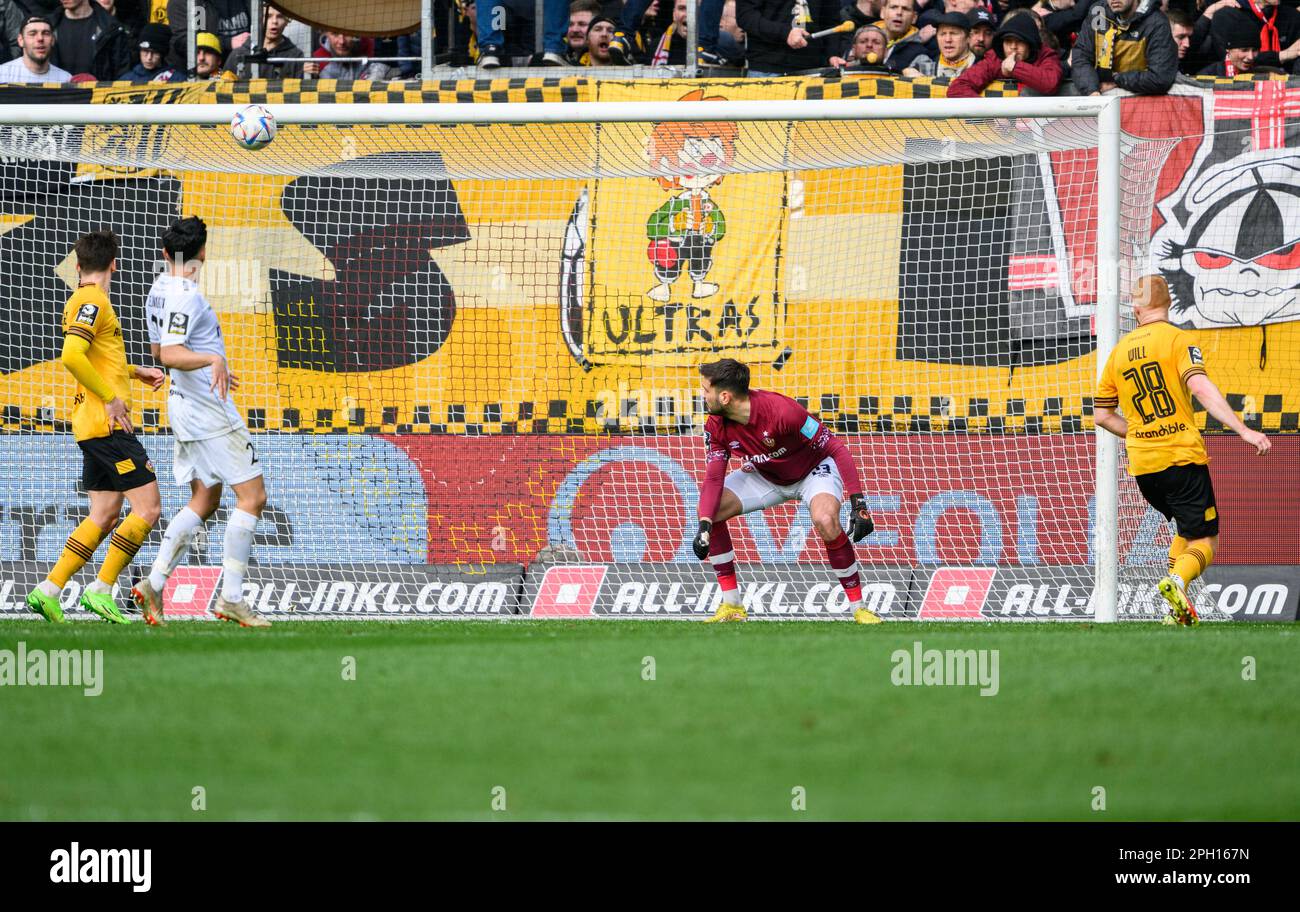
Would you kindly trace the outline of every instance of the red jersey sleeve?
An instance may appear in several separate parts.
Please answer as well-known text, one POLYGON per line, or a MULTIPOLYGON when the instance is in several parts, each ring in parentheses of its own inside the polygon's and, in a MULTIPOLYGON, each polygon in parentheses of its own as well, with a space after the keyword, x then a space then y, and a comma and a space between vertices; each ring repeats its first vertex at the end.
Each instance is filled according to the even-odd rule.
POLYGON ((704 482, 701 491, 697 514, 699 519, 707 519, 711 521, 719 506, 730 454, 722 432, 722 419, 716 416, 711 416, 706 423, 704 432, 706 469, 704 482))

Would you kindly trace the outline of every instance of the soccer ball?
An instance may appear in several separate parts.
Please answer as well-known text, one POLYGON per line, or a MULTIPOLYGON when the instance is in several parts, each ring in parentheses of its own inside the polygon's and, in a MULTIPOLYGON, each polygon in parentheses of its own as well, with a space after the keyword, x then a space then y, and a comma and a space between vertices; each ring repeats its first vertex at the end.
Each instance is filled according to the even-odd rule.
POLYGON ((248 150, 259 150, 270 144, 277 134, 277 124, 274 116, 265 106, 250 104, 238 111, 231 122, 231 133, 238 144, 248 150))

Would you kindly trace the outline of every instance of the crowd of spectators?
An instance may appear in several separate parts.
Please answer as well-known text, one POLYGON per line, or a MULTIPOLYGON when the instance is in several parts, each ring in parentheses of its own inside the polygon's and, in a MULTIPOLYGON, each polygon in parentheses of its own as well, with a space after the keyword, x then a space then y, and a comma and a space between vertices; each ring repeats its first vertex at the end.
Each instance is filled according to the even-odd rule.
MULTIPOLYGON (((436 0, 434 49, 438 62, 490 71, 512 66, 598 67, 640 65, 653 68, 697 63, 703 73, 768 77, 835 69, 950 79, 949 96, 977 96, 996 80, 1013 80, 1023 94, 1096 94, 1117 88, 1141 95, 1166 93, 1180 74, 1230 76, 1257 71, 1293 72, 1300 57, 1300 15, 1293 0, 544 0, 540 43, 534 21, 535 0, 436 0), (696 5, 697 47, 688 48, 689 4, 696 5)), ((253 47, 249 0, 198 0, 205 29, 197 33, 191 70, 184 0, 0 0, 0 83, 95 81, 163 82, 252 77, 393 80, 419 77, 420 34, 378 39, 316 30, 290 19, 268 2, 261 4, 259 43, 253 47)))

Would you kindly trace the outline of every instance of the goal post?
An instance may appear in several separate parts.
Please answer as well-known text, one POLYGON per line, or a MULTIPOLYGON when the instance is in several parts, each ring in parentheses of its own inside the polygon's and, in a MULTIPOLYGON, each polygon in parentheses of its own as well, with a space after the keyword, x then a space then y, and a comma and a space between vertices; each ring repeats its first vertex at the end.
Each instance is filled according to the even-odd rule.
MULTIPOLYGON (((948 617, 924 590, 940 567, 967 589, 990 581, 963 568, 1004 567, 1031 615, 1116 620, 1121 522, 1119 441, 1086 423, 1096 372, 1118 340, 1126 282, 1142 257, 1121 218, 1152 192, 1158 150, 1134 157, 1122 142, 1119 99, 1102 97, 850 100, 704 99, 486 104, 270 104, 280 136, 260 152, 238 148, 225 130, 240 104, 0 105, 0 191, 13 201, 0 215, 0 252, 31 254, 19 274, 39 283, 41 293, 0 302, 43 334, 69 274, 67 228, 105 222, 143 251, 157 226, 179 214, 202 214, 212 227, 206 290, 240 352, 231 361, 248 376, 236 398, 258 442, 266 434, 268 488, 294 479, 282 521, 263 522, 259 585, 317 580, 330 552, 380 593, 392 564, 437 606, 458 582, 425 582, 422 566, 594 566, 623 586, 603 613, 700 616, 715 599, 711 570, 687 557, 702 459, 697 364, 731 356, 752 364, 755 384, 797 398, 849 443, 879 514, 898 513, 858 554, 869 579, 910 591, 914 617, 948 617), (1064 588, 1053 609, 1031 591, 1044 580, 1064 588)), ((823 552, 801 509, 788 504, 769 519, 737 518, 741 578, 773 617, 782 591, 791 616, 844 617, 823 552)), ((72 446, 63 424, 71 393, 44 338, 33 357, 12 332, 0 345, 0 382, 10 448, 26 447, 35 473, 47 448, 72 446)), ((42 561, 71 513, 56 511, 54 522, 4 560, 42 561)), ((118 309, 137 312, 148 265, 142 252, 113 296, 118 309)), ((9 501, 39 511, 62 484, 9 480, 9 501)), ((141 426, 167 449, 165 399, 140 394, 141 426)))

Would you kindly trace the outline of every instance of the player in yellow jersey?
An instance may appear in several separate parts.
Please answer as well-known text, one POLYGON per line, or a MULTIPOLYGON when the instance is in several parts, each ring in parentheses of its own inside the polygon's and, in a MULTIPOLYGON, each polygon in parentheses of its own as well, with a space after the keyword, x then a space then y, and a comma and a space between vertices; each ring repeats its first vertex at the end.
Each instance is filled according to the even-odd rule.
POLYGON ((128 365, 120 324, 108 296, 119 248, 117 237, 107 229, 83 235, 75 244, 79 286, 64 308, 62 363, 78 382, 72 412, 72 432, 83 453, 83 484, 90 498, 90 515, 70 535, 59 559, 46 578, 25 599, 30 609, 52 622, 63 623, 59 595, 69 578, 91 558, 99 545, 111 532, 110 547, 95 581, 89 584, 81 599, 81 605, 110 623, 129 624, 111 597, 112 586, 145 539, 160 515, 160 495, 153 466, 131 426, 129 381, 132 376, 158 390, 165 379, 160 369, 128 365), (118 520, 124 497, 132 509, 119 526, 118 520))
POLYGON ((1094 401, 1095 424, 1126 440, 1129 468, 1147 502, 1178 526, 1169 553, 1169 575, 1159 582, 1159 591, 1170 606, 1173 621, 1188 626, 1200 621, 1186 594, 1186 587, 1211 564, 1218 539, 1218 517, 1204 442, 1195 425, 1191 397, 1195 396, 1210 414, 1263 456, 1272 446, 1267 436, 1245 426, 1207 375, 1203 355, 1190 335, 1168 323, 1169 293, 1164 278, 1146 275, 1135 284, 1133 304, 1138 326, 1119 341, 1103 369, 1094 401), (1122 406, 1124 417, 1114 411, 1122 406))

